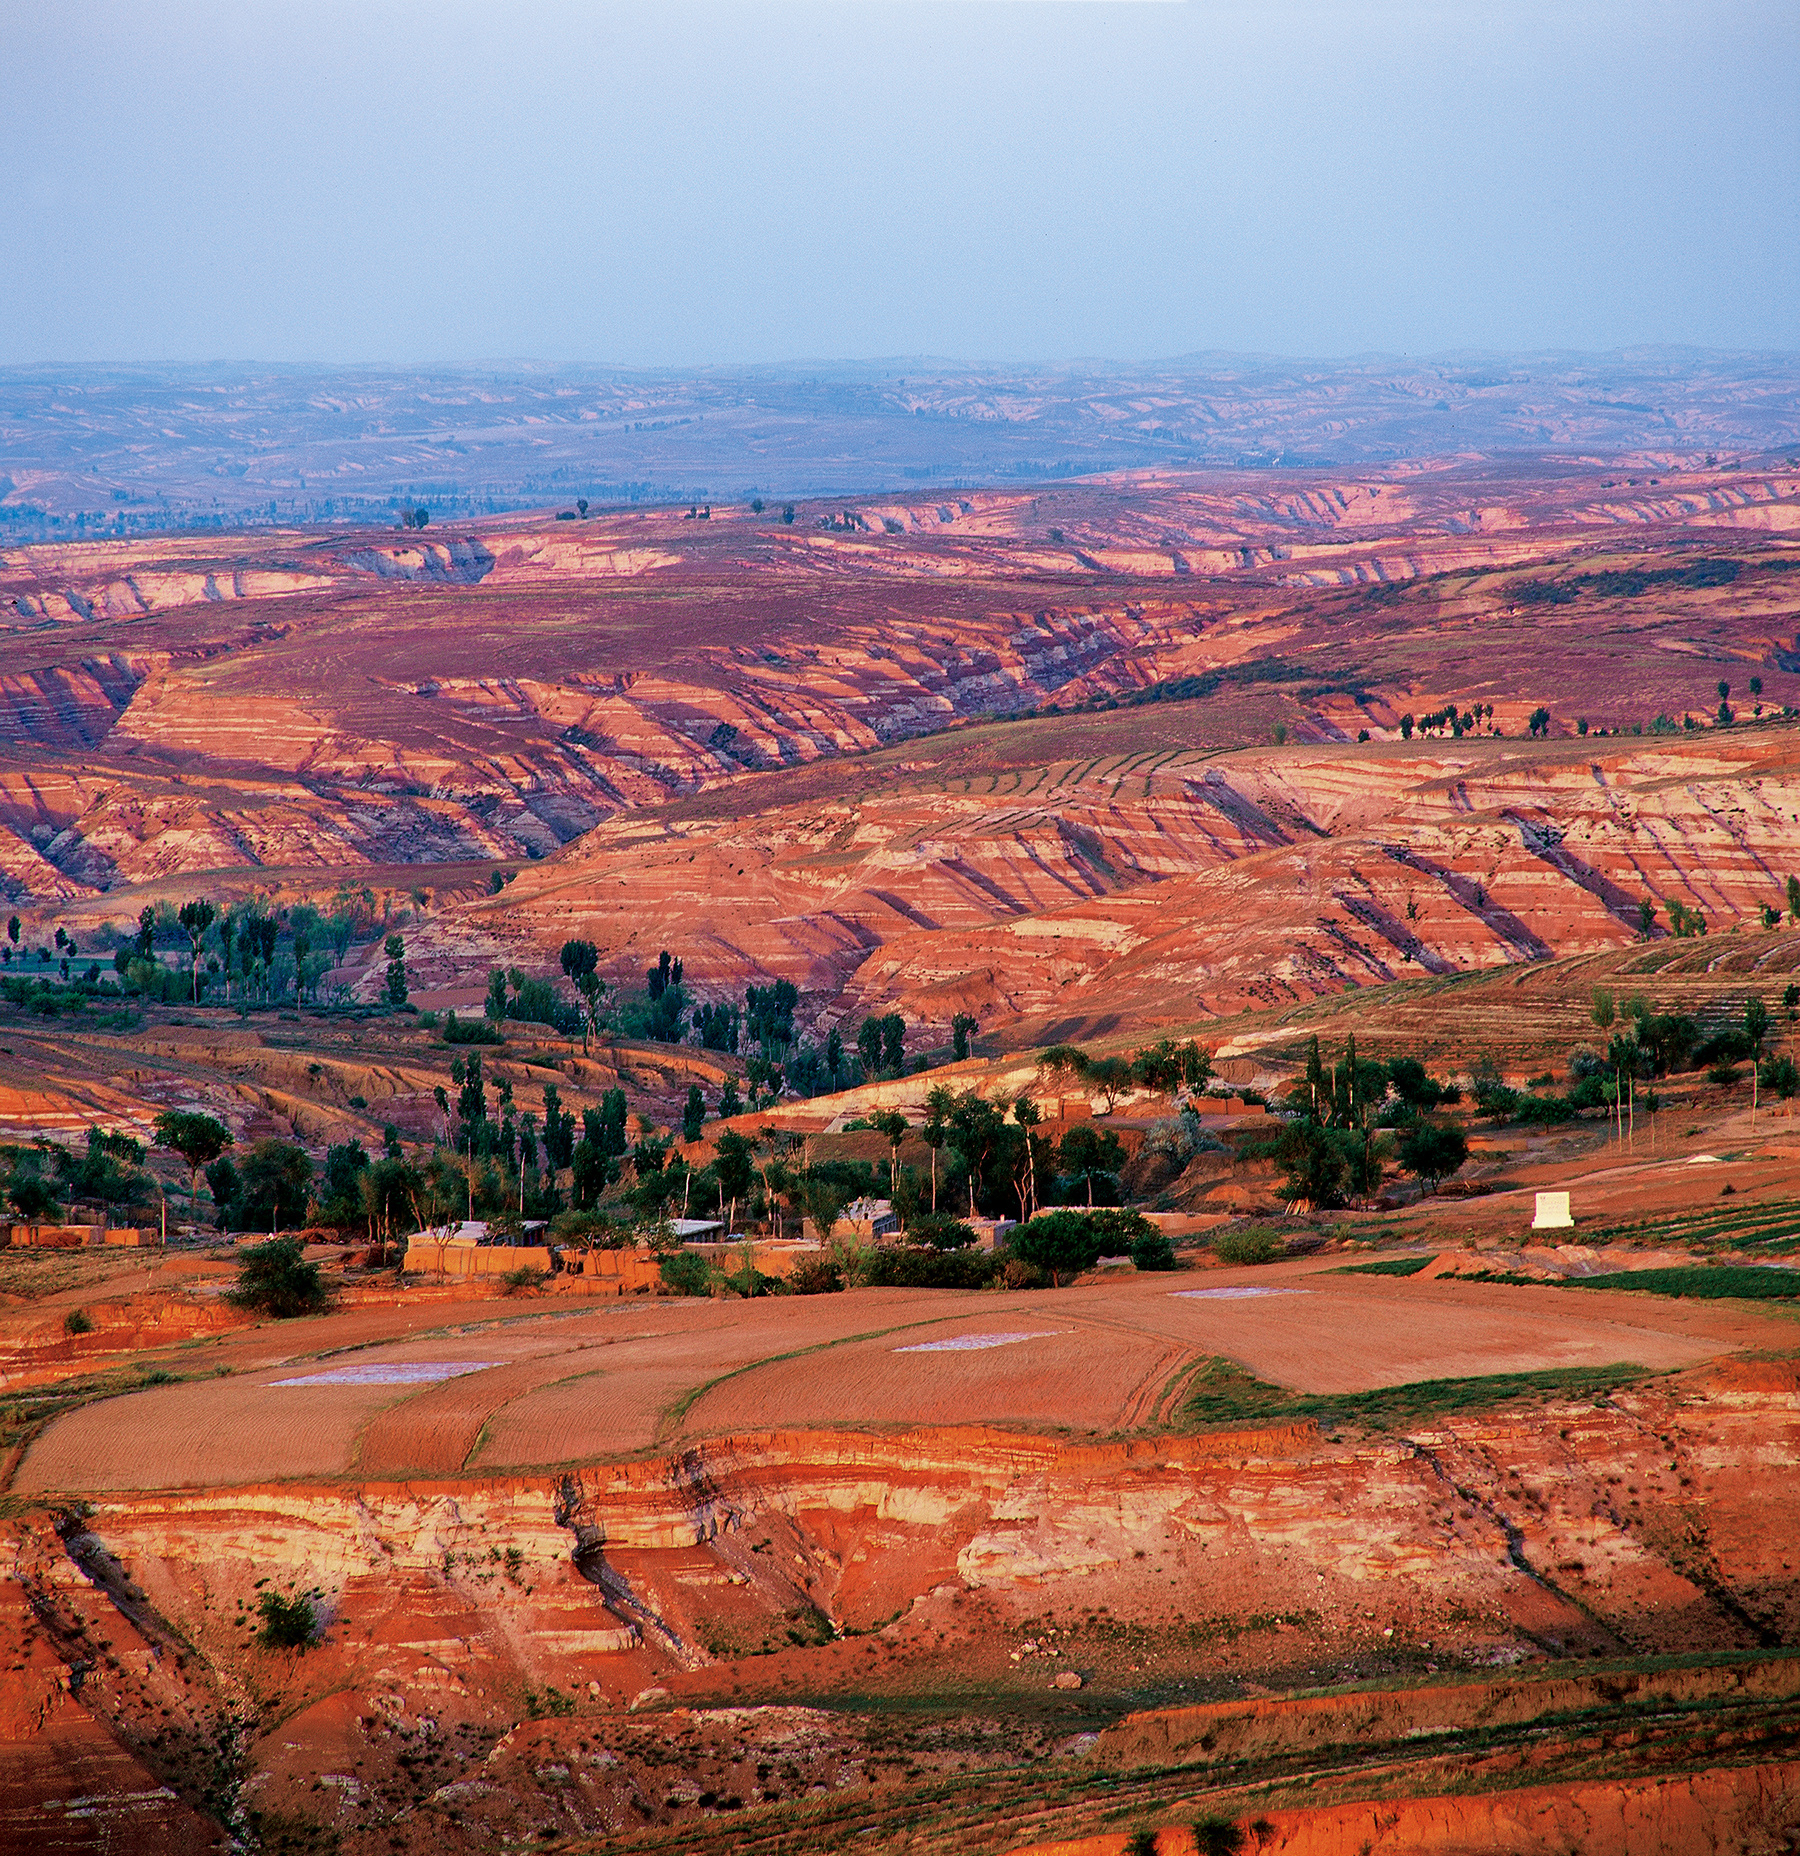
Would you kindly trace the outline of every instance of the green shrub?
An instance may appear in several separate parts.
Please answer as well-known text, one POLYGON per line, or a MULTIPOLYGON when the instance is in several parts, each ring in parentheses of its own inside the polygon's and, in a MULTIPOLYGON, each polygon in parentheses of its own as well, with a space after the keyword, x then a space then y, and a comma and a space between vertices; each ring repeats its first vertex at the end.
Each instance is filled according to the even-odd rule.
POLYGON ((1465 1163, 1468 1153, 1468 1140, 1461 1127, 1453 1123, 1440 1124, 1420 1119, 1402 1138, 1399 1150, 1400 1166, 1416 1177, 1427 1190, 1433 1189, 1440 1180, 1453 1174, 1465 1163))
POLYGON ((226 1297, 233 1305, 283 1320, 315 1312, 326 1306, 327 1292, 317 1264, 304 1260, 302 1243, 294 1237, 278 1237, 246 1249, 240 1256, 238 1285, 226 1297))
POLYGON ((1265 1227, 1252 1226, 1240 1230, 1223 1232, 1212 1239, 1213 1253, 1224 1263, 1235 1266, 1258 1265, 1273 1262, 1286 1254, 1286 1242, 1281 1236, 1265 1227))
POLYGON ((990 1286, 1002 1266, 994 1254, 970 1249, 938 1250, 925 1245, 878 1246, 865 1255, 862 1280, 871 1285, 881 1286, 977 1289, 990 1286))
POLYGON ((1273 1155, 1284 1174, 1279 1195, 1290 1200, 1303 1199, 1322 1209, 1343 1204, 1349 1186, 1352 1149, 1360 1149, 1361 1139, 1352 1129, 1335 1129, 1307 1120, 1291 1122, 1274 1138, 1273 1155))
POLYGON ((687 1296, 703 1296, 710 1292, 712 1273, 711 1267, 704 1258, 690 1251, 681 1251, 662 1257, 659 1267, 663 1282, 678 1293, 687 1296))
POLYGON ((263 1621, 257 1640, 266 1648, 304 1651, 318 1640, 318 1622, 311 1600, 306 1596, 283 1597, 275 1592, 265 1592, 258 1602, 258 1612, 263 1621))
POLYGON ((444 1043, 452 1045, 503 1045, 506 1041, 497 1028, 484 1019, 458 1020, 453 1009, 447 1011, 442 1030, 444 1043))
POLYGON ((1152 1231, 1134 1240, 1130 1252, 1133 1264, 1139 1271, 1167 1271, 1177 1269, 1179 1265, 1173 1245, 1169 1238, 1159 1230, 1152 1231))
POLYGON ((965 1248, 974 1244, 975 1234, 971 1226, 947 1213, 929 1213, 910 1219, 905 1233, 908 1241, 916 1245, 928 1245, 936 1249, 947 1251, 965 1248))
POLYGON ((5 1194, 20 1217, 29 1222, 47 1221, 58 1216, 61 1208, 53 1186, 38 1170, 41 1163, 37 1155, 22 1155, 15 1161, 10 1175, 4 1183, 5 1194))
POLYGON ((1569 1095, 1521 1093, 1507 1089, 1490 1091, 1481 1099, 1480 1111, 1496 1120, 1509 1120, 1524 1126, 1547 1126, 1560 1125, 1574 1119, 1581 1108, 1596 1106, 1603 1100, 1611 1100, 1604 1092, 1611 1086, 1594 1077, 1576 1083, 1569 1095))
POLYGON ((513 1294, 534 1289, 545 1280, 545 1273, 527 1266, 523 1266, 507 1272, 501 1278, 507 1294, 513 1294))
POLYGON ((776 1279, 756 1269, 753 1264, 747 1264, 734 1271, 722 1271, 720 1279, 726 1288, 747 1299, 773 1292, 776 1279))
POLYGON ((1120 1256, 1129 1254, 1133 1244, 1156 1230, 1149 1221, 1136 1212, 1114 1208, 1092 1210, 1085 1214, 1093 1228, 1098 1232, 1102 1243, 1102 1255, 1120 1256))
POLYGON ((802 1295, 842 1292, 844 1286, 843 1279, 836 1263, 828 1257, 807 1258, 795 1266, 785 1281, 789 1292, 802 1295))
POLYGON ((93 1328, 92 1319, 81 1309, 75 1309, 68 1312, 64 1319, 65 1332, 71 1336, 83 1335, 91 1332, 93 1328))
POLYGON ((527 1689, 524 1694, 528 1716, 532 1719, 569 1717, 575 1713, 575 1703, 572 1697, 563 1693, 553 1685, 547 1685, 542 1691, 527 1689))

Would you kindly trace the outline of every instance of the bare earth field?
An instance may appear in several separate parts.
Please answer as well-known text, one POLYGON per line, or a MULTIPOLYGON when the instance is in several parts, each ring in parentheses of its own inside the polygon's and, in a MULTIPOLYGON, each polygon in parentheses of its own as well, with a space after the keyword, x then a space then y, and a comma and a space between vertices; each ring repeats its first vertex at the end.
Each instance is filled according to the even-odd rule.
MULTIPOLYGON (((789 979, 807 1042, 896 1012, 919 1068, 746 1116, 818 1163, 931 1164, 919 1127, 932 1086, 1041 1097, 1040 1050, 1075 1039, 1095 1058, 1194 1037, 1235 1096, 1172 1158, 1168 1094, 1068 1084, 1069 1106, 1124 1142, 1119 1190, 1173 1221, 1176 1269, 1105 1265, 1059 1287, 591 1296, 571 1276, 458 1283, 365 1257, 370 1230, 312 1231, 330 1309, 272 1322, 228 1302, 240 1253, 175 1155, 152 1147, 130 1221, 174 1234, 164 1249, 0 1250, 0 1848, 462 1855, 511 1848, 693 1852, 1205 1851, 1784 1852, 1800 1833, 1800 1298, 1785 1294, 1800 1233, 1800 1130, 1777 1061, 1797 1056, 1800 695, 1800 481, 1785 451, 1627 447, 1565 381, 1537 455, 1375 460, 1402 423, 1397 386, 1334 387, 1356 439, 1332 466, 1178 462, 1151 428, 1202 430, 1181 383, 1135 383, 1154 467, 1007 489, 713 505, 457 514, 420 532, 326 522, 232 533, 72 535, 0 552, 0 909, 20 922, 0 974, 0 1168, 95 1128, 148 1141, 163 1109, 216 1115, 241 1161, 259 1138, 430 1159, 460 1086, 438 1011, 479 1016, 492 968, 569 993, 558 951, 582 937, 621 989, 669 948, 695 1006, 789 979), (1261 1105, 1354 1036, 1364 1059, 1416 1058, 1461 1086, 1468 1160, 1429 1195, 1394 1171, 1354 1203, 1288 1210, 1261 1105), (1545 1094, 1602 1060, 1596 995, 1719 1035, 1766 1007, 1760 1083, 1741 1056, 1640 1079, 1626 1115, 1476 1113, 1476 1075, 1545 1094), (259 993, 117 991, 112 954, 148 907, 200 897, 264 911, 288 967, 259 993), (304 1001, 291 981, 300 904, 348 925, 304 1001), (315 1640, 286 1648, 264 1631, 266 1600, 304 1601, 315 1640), (1232 1268, 1214 1245, 1267 1227, 1282 1260, 1232 1268), (887 1106, 916 1124, 899 1145, 841 1124, 887 1106), (387 935, 402 935, 410 1010, 385 1006, 387 935), (1572 1193, 1574 1229, 1530 1229, 1543 1190, 1572 1193)), ((482 1054, 489 1101, 599 1111, 616 1089, 648 1128, 674 1134, 692 1085, 711 1114, 749 1053, 511 1019, 482 1054)), ((1044 392, 1023 423, 1131 464, 1111 400, 1044 392)), ((127 476, 128 436, 102 394, 63 442, 127 476)), ((359 450, 324 418, 295 450, 321 484, 359 450)), ((1269 419, 1325 419, 1322 400, 1247 384, 1269 419)), ((1669 414, 1690 436, 1725 415, 1713 387, 1669 414)), ((646 423, 617 382, 593 423, 646 423)), ((165 923, 155 952, 189 976, 187 939, 165 923)), ((79 472, 33 488, 53 514, 79 472)))
MULTIPOLYGON (((1214 1771, 1201 1749, 1130 1755, 1131 1787, 1086 1772, 1083 1735, 1129 1715, 1132 1733, 1168 1733, 1193 1702, 1320 1685, 1342 1699, 1305 1736, 1342 1797, 1406 1723, 1385 1718, 1441 1671, 1588 1660, 1692 1684, 1681 1657, 1770 1656, 1800 1619, 1786 1506, 1765 1499, 1800 1450, 1791 1321, 1739 1306, 1462 1283, 1334 1275, 1318 1264, 1096 1282, 1033 1297, 939 1298, 879 1290, 790 1303, 659 1303, 595 1315, 507 1314, 386 1343, 335 1318, 278 1331, 289 1354, 257 1365, 240 1335, 168 1355, 190 1378, 73 1409, 31 1444, 13 1480, 13 1575, 29 1601, 20 1645, 94 1656, 74 1719, 102 1723, 170 1796, 206 1803, 203 1750, 230 1670, 270 1725, 245 1751, 240 1797, 360 1840, 468 1843, 541 1825, 559 1836, 650 1839, 661 1822, 721 1850, 740 1837, 904 1837, 933 1822, 931 1847, 1005 1848, 1005 1825, 1234 1811, 1291 1800, 1273 1722, 1214 1771), (1339 1415, 1192 1430, 1149 1397, 1188 1361, 1221 1357, 1304 1387, 1415 1387, 1419 1376, 1635 1363, 1594 1393, 1440 1411, 1395 1430, 1339 1415), (329 1623, 324 1646, 297 1659, 250 1646, 245 1611, 269 1587, 310 1591, 329 1623), (727 1778, 752 1808, 728 1833, 713 1807, 649 1777, 667 1763, 727 1778), (343 1768, 366 1775, 322 1802, 314 1777, 343 1768), (574 1697, 534 1726, 529 1696, 574 1697), (454 1379, 380 1380, 489 1361, 454 1379), (939 1342, 1033 1334, 976 1350, 939 1342)), ((1779 1746, 1794 1689, 1738 1688, 1745 1748, 1779 1746)), ((1659 1758, 1694 1758, 1682 1713, 1663 1706, 1659 1758)), ((1293 1815, 1286 1848, 1322 1832, 1323 1797, 1293 1815)), ((12 1795, 54 1796, 31 1763, 9 1767, 12 1795)), ((1498 1784, 1554 1770, 1541 1745, 1498 1784)))
POLYGON ((1261 1378, 1305 1392, 1359 1391, 1414 1381, 1624 1363, 1669 1371, 1726 1350, 1781 1346, 1793 1332, 1783 1320, 1712 1306, 1617 1295, 1567 1296, 1451 1282, 1393 1282, 1292 1265, 1254 1272, 1208 1272, 1203 1286, 1172 1290, 1165 1279, 1138 1275, 1080 1290, 1012 1295, 874 1291, 750 1304, 665 1303, 480 1325, 479 1331, 383 1345, 365 1340, 301 1371, 293 1361, 110 1400, 60 1419, 26 1454, 12 1485, 24 1493, 208 1487, 357 1473, 374 1477, 571 1464, 691 1438, 748 1430, 982 1422, 1103 1437, 1135 1429, 1154 1414, 1172 1377, 1201 1359, 1227 1355, 1261 1378), (440 1384, 368 1383, 370 1369, 419 1367, 473 1366, 440 1384), (310 1373, 351 1383, 293 1383, 310 1373))

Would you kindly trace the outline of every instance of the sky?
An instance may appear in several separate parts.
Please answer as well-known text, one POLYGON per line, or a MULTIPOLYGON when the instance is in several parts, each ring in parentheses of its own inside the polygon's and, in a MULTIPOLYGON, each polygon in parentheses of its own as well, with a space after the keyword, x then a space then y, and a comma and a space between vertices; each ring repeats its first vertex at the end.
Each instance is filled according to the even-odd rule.
POLYGON ((1800 349, 1800 11, 1793 0, 1516 0, 1336 0, 860 0, 431 5, 0 0, 0 97, 8 138, 0 363, 236 360, 447 364, 505 360, 668 367, 905 356, 1020 362, 1232 352, 1300 356, 1613 348, 1663 342, 1729 349, 1800 349))

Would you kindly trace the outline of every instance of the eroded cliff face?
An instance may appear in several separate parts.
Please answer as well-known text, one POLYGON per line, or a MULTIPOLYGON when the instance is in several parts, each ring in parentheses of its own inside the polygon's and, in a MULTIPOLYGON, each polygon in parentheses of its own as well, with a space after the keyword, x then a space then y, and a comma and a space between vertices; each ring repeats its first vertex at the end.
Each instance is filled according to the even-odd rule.
POLYGON ((773 776, 738 794, 609 820, 555 860, 525 870, 503 896, 446 910, 418 938, 450 959, 478 933, 524 938, 539 966, 572 934, 594 939, 612 976, 629 983, 661 946, 682 947, 698 990, 727 998, 771 973, 794 980, 819 1023, 894 1008, 942 1042, 955 1012, 975 1012, 983 1023, 1095 1019, 1128 998, 1135 1012, 1181 1019, 1279 1005, 1396 978, 1494 967, 1629 945, 1668 932, 1670 902, 1701 912, 1715 932, 1783 906, 1785 872, 1800 865, 1800 761, 1786 734, 1719 734, 1657 745, 1609 740, 1531 752, 1503 742, 1308 748, 1218 756, 1133 736, 1118 722, 1103 757, 1034 761, 1027 749, 1040 724, 1019 725, 1005 762, 981 775, 889 754, 864 792, 804 791, 798 776, 773 776))
MULTIPOLYGON (((880 1787, 882 1760, 853 1698, 910 1692, 983 1718, 1039 1709, 1060 1676, 1080 1677, 1083 1710, 1381 1674, 1401 1677, 1567 1657, 1756 1651, 1800 1634, 1795 1524, 1770 1492, 1792 1480, 1800 1433, 1793 1373, 1705 1370, 1602 1402, 1459 1419, 1407 1438, 1323 1439, 1308 1427, 1083 1445, 998 1431, 804 1432, 720 1437, 664 1455, 521 1478, 273 1486, 114 1497, 10 1523, 13 1622, 43 1710, 80 1664, 80 1706, 179 1798, 205 1806, 194 1748, 231 1745, 222 1811, 301 1813, 372 1849, 400 1822, 451 1847, 497 1828, 592 1834, 680 1821, 701 1830, 719 1805, 880 1787), (308 1597, 324 1630, 322 1645, 298 1655, 257 1646, 262 1595, 308 1597), (793 1704, 826 1696, 851 1713, 818 1718, 793 1704)), ((1127 1721, 1090 1757, 1178 1764, 1195 1737, 1248 1730, 1193 1710, 1127 1721)), ((973 1769, 1022 1755, 996 1727, 934 1743, 930 1758, 973 1769)), ((1339 1710, 1334 1745, 1370 1733, 1339 1710)), ((1508 1719, 1485 1688, 1477 1720, 1508 1719)))
POLYGON ((9 639, 0 692, 0 865, 17 898, 53 900, 67 883, 108 892, 184 872, 543 857, 616 813, 996 714, 1148 696, 1190 698, 1186 740, 1223 748, 1266 739, 1277 724, 1308 740, 1391 735, 1403 713, 1481 702, 1514 735, 1538 702, 1552 701, 1560 733, 1580 714, 1610 726, 1712 709, 1719 666, 1755 668, 1770 706, 1800 700, 1795 601, 1782 545, 1800 498, 1792 473, 1678 472, 1625 498, 1599 473, 1465 467, 1289 481, 1150 477, 806 513, 792 527, 739 510, 702 524, 654 510, 572 526, 510 517, 402 542, 390 532, 258 533, 202 545, 189 537, 18 550, 0 565, 0 633, 9 639), (1693 540, 1715 548, 1694 577, 1693 540))

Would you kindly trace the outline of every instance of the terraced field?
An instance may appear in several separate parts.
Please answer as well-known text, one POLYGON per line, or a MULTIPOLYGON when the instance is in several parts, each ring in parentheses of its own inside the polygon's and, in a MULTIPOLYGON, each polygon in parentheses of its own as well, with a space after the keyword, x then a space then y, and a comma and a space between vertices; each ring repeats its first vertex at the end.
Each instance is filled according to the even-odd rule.
POLYGON ((240 1341, 231 1376, 162 1386, 62 1417, 30 1448, 13 1481, 19 1492, 78 1496, 106 1490, 206 1488, 350 1475, 379 1479, 602 1462, 679 1440, 745 1432, 969 1423, 1105 1437, 1143 1427, 1162 1413, 1170 1389, 1200 1360, 1226 1356, 1261 1378, 1311 1393, 1350 1392, 1417 1381, 1619 1364, 1666 1372, 1726 1350, 1781 1346, 1792 1331, 1771 1314, 1621 1294, 1567 1295, 1495 1285, 1345 1277, 1315 1263, 1208 1273, 1203 1287, 1145 1275, 1078 1290, 1020 1295, 862 1290, 840 1295, 734 1304, 666 1303, 459 1324, 453 1331, 381 1345, 372 1310, 352 1348, 251 1366, 240 1341))

